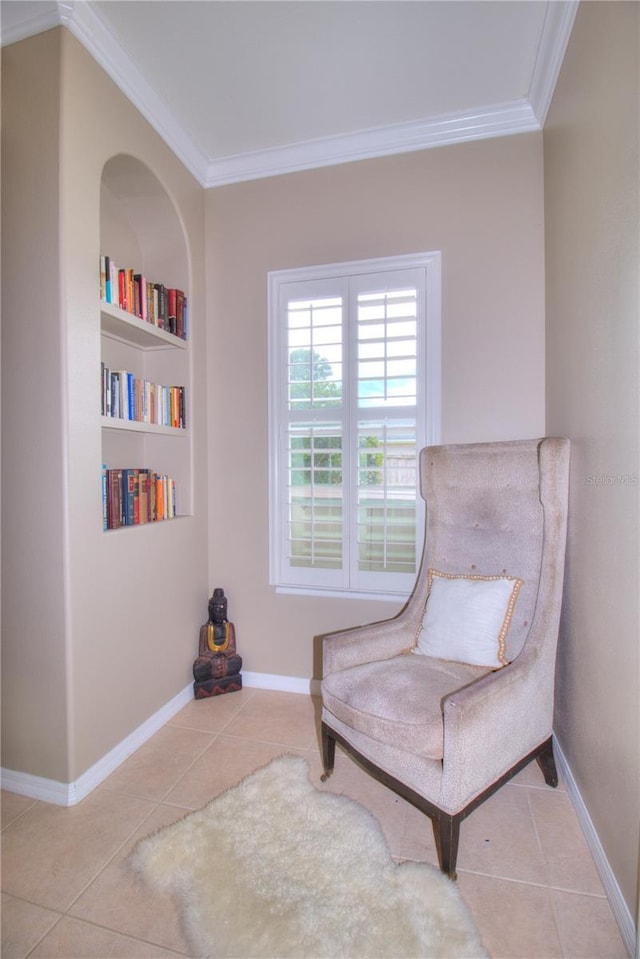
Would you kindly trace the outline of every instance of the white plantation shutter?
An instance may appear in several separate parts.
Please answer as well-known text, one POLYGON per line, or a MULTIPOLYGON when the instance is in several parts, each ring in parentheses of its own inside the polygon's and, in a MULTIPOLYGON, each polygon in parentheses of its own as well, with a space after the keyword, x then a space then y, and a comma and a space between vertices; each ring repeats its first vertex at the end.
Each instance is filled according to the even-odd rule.
POLYGON ((270 496, 271 580, 278 587, 389 595, 406 594, 414 583, 423 529, 422 501, 417 492, 417 453, 428 442, 436 442, 439 414, 439 254, 413 256, 269 274, 270 496))

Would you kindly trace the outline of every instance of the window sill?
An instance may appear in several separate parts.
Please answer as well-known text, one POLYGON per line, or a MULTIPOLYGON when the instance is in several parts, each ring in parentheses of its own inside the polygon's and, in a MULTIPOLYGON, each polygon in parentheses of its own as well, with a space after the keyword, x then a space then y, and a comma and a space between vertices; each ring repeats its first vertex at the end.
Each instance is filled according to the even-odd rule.
POLYGON ((394 593, 383 593, 371 591, 343 590, 327 588, 312 588, 308 586, 284 586, 276 585, 274 588, 277 595, 296 595, 320 598, 331 598, 365 600, 373 600, 398 603, 404 604, 410 596, 410 592, 394 593))

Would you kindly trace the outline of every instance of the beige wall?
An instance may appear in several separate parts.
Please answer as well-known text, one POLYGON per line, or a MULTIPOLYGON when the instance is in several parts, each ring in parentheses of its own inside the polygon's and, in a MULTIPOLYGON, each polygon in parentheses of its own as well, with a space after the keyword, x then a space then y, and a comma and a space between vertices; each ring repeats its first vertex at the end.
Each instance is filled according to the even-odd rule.
POLYGON ((547 429, 572 438, 572 478, 566 587, 559 656, 556 732, 632 916, 636 916, 640 808, 639 673, 638 554, 639 510, 639 284, 638 3, 581 3, 544 134, 547 292, 547 429))
POLYGON ((57 312, 60 293, 58 237, 59 159, 60 33, 50 32, 34 38, 25 57, 18 45, 2 49, 2 315, 2 464, 3 523, 2 538, 2 763, 9 768, 23 768, 25 760, 45 778, 58 774, 67 754, 67 728, 66 713, 68 677, 65 650, 66 614, 64 600, 64 575, 60 548, 63 532, 63 436, 60 412, 62 392, 58 362, 62 349, 60 325, 49 321, 50 310, 57 312))
MULTIPOLYGON (((68 549, 70 658, 73 664, 72 719, 74 738, 70 776, 72 780, 188 685, 196 652, 199 626, 206 617, 207 580, 206 517, 206 456, 204 284, 204 198, 202 189, 156 133, 72 35, 63 30, 63 61, 61 219, 66 349, 65 362, 70 371, 67 400, 69 421, 67 450, 69 495, 68 549), (190 269, 190 342, 192 350, 193 515, 173 522, 104 535, 95 518, 95 467, 102 460, 95 414, 84 399, 95 386, 94 371, 99 370, 95 265, 100 253, 100 178, 105 162, 116 154, 127 154, 144 162, 167 192, 183 225, 190 269), (100 104, 100 122, 96 125, 96 104, 100 104)), ((148 451, 145 465, 154 466, 153 453, 148 451)))
POLYGON ((3 253, 3 372, 13 414, 3 437, 3 576, 3 765, 9 769, 71 783, 189 684, 208 593, 207 534, 204 284, 204 192, 173 154, 69 31, 59 28, 3 50, 4 140, 3 253), (141 529, 102 533, 100 470, 102 451, 97 386, 100 366, 98 271, 100 248, 100 181, 105 162, 120 152, 144 162, 170 196, 184 231, 191 273, 190 308, 193 355, 193 516, 141 529))
POLYGON ((268 270, 422 251, 442 250, 443 350, 442 441, 461 442, 537 436, 544 432, 544 333, 543 216, 541 134, 504 138, 338 166, 208 190, 206 199, 207 231, 210 542, 211 584, 225 586, 246 670, 298 677, 319 677, 319 657, 312 638, 321 632, 392 615, 402 604, 278 595, 268 585, 266 280, 268 270))

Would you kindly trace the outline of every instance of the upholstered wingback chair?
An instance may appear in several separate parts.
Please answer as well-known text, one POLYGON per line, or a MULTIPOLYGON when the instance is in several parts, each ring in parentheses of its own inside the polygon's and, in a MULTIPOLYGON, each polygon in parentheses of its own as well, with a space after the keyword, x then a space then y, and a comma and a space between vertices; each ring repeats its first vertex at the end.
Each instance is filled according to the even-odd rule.
POLYGON ((548 785, 558 785, 552 747, 555 660, 562 595, 568 495, 569 441, 558 437, 535 440, 429 447, 420 452, 420 490, 426 502, 426 533, 421 565, 413 593, 400 613, 391 619, 323 636, 322 727, 324 779, 333 771, 337 741, 373 775, 432 818, 441 870, 455 879, 460 823, 472 810, 533 759, 537 759, 548 785))

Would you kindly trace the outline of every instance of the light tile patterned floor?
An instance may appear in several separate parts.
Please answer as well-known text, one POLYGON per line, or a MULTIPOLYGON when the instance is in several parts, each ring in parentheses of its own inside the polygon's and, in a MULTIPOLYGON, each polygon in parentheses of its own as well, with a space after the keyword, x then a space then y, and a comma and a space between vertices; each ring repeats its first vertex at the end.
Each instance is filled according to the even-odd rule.
MULTIPOLYGON (((80 804, 66 809, 2 792, 2 959, 57 957, 64 959, 102 959, 109 957, 157 959, 189 955, 175 907, 169 899, 150 896, 133 881, 126 867, 126 855, 139 838, 185 815, 284 751, 307 757, 315 784, 319 784, 318 701, 302 695, 245 688, 241 692, 189 704, 80 804)), ((462 826, 457 883, 475 918, 492 959, 626 959, 627 954, 565 790, 547 788, 535 763, 478 809, 462 826)), ((340 752, 328 788, 346 794, 366 805, 381 821, 394 857, 436 862, 430 821, 371 778, 340 752)))

